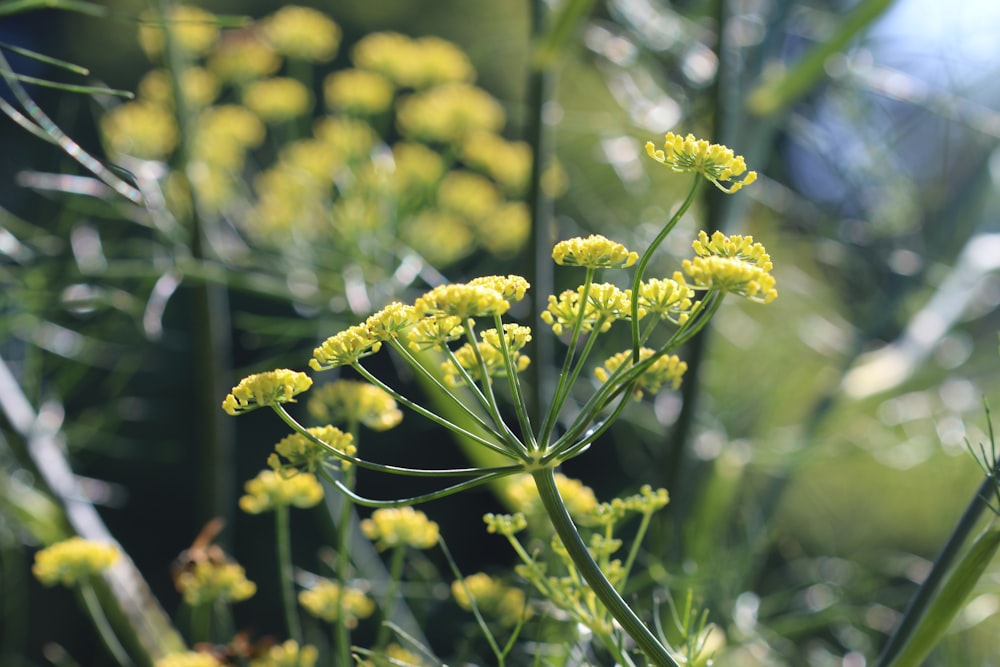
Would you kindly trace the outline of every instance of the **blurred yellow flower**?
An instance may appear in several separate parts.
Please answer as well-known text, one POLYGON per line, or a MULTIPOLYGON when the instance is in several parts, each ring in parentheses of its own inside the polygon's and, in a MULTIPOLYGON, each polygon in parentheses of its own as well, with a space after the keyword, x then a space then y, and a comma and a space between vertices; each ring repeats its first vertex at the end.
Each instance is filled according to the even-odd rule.
POLYGON ((281 59, 271 46, 264 41, 254 29, 224 32, 217 46, 209 56, 207 62, 207 68, 223 81, 229 83, 242 83, 273 74, 281 67, 281 59))
POLYGON ((314 62, 328 62, 335 56, 341 40, 341 31, 338 25, 323 13, 307 7, 288 5, 262 21, 263 34, 277 52, 290 58, 314 62))
POLYGON ((71 586, 107 569, 121 556, 117 546, 92 541, 79 537, 73 537, 57 543, 37 552, 32 570, 35 577, 46 586, 60 585, 71 586))
POLYGON ((119 105, 104 115, 100 121, 100 127, 105 140, 112 151, 142 159, 162 159, 170 155, 176 146, 178 139, 178 129, 172 112, 164 106, 150 102, 136 101, 119 105))
POLYGON ((361 590, 343 586, 338 582, 321 578, 313 587, 299 593, 299 602, 310 614, 328 623, 342 623, 349 629, 357 628, 358 620, 370 617, 376 607, 375 602, 361 590))
POLYGON ((165 656, 155 661, 154 667, 223 667, 223 664, 218 661, 212 654, 194 651, 181 652, 165 656))
POLYGON ((440 183, 438 191, 438 206, 444 211, 456 214, 471 222, 481 220, 496 210, 501 201, 501 197, 495 186, 487 179, 470 171, 454 170, 448 173, 440 183))
POLYGON ((467 611, 471 610, 473 600, 482 614, 488 618, 496 618, 499 623, 506 627, 514 626, 523 618, 530 616, 530 610, 527 606, 524 592, 520 589, 505 585, 501 580, 481 572, 466 577, 462 580, 452 582, 451 592, 459 606, 467 611))
POLYGON ((398 508, 383 508, 375 510, 370 517, 361 521, 361 528, 366 537, 376 542, 376 546, 381 550, 403 546, 407 546, 418 549, 427 549, 436 545, 439 537, 439 527, 422 512, 415 510, 411 507, 402 507, 398 508))
POLYGON ((242 91, 242 100, 245 105, 264 120, 270 122, 283 122, 306 114, 312 109, 313 101, 311 92, 298 80, 286 77, 276 77, 254 81, 247 85, 242 91))
MULTIPOLYGON (((676 390, 680 386, 683 374, 687 369, 687 364, 675 355, 663 355, 657 359, 637 378, 633 394, 636 399, 641 398, 645 390, 655 394, 664 385, 669 383, 672 389, 676 390)), ((607 382, 613 373, 623 365, 632 366, 632 351, 628 350, 614 355, 606 360, 602 367, 597 367, 594 371, 595 375, 600 382, 607 382)), ((640 361, 650 358, 654 354, 654 350, 643 347, 640 351, 640 361)))
POLYGON ((488 175, 510 194, 521 194, 525 189, 530 175, 532 155, 530 147, 525 141, 511 142, 498 135, 488 132, 475 132, 465 137, 462 142, 461 157, 466 164, 488 175))
POLYGON ((323 499, 323 488, 313 474, 305 472, 284 473, 271 470, 263 470, 254 478, 246 482, 244 486, 246 494, 239 499, 239 508, 248 514, 258 514, 273 510, 278 507, 293 505, 300 508, 311 508, 323 499))
MULTIPOLYGON (((516 510, 514 526, 520 525, 516 518, 519 513, 532 517, 543 516, 545 512, 534 481, 530 475, 522 475, 513 478, 504 488, 503 492, 510 506, 516 510)), ((598 504, 594 491, 577 479, 570 478, 561 473, 556 473, 555 478, 557 489, 571 515, 576 519, 591 514, 598 504)), ((497 520, 495 516, 492 520, 487 520, 488 528, 494 527, 490 532, 504 532, 494 525, 497 520)))
POLYGON ((352 62, 358 67, 380 73, 398 85, 418 89, 446 83, 469 82, 475 78, 475 73, 470 61, 463 51, 451 42, 433 36, 414 39, 398 33, 384 32, 369 34, 358 42, 352 50, 352 62))
POLYGON ((250 667, 314 667, 318 659, 318 651, 314 646, 308 645, 301 646, 293 640, 288 640, 281 644, 271 647, 261 656, 250 661, 250 667))
POLYGON ((397 106, 397 122, 404 137, 427 141, 434 141, 446 143, 459 143, 468 135, 479 132, 496 132, 504 125, 505 117, 503 109, 497 101, 484 90, 467 84, 454 83, 439 86, 415 93, 401 100, 397 106))
POLYGON ((256 585, 246 577, 244 568, 236 563, 224 562, 201 561, 195 563, 188 569, 177 575, 175 582, 186 603, 193 606, 219 601, 226 602, 239 602, 252 597, 256 592, 256 585))
POLYGON ((307 407, 311 415, 322 422, 339 423, 360 423, 373 430, 384 431, 392 428, 399 424, 403 416, 392 396, 382 389, 367 382, 351 380, 336 380, 320 387, 313 391, 307 407))
POLYGON ((159 56, 165 48, 164 24, 178 46, 192 56, 200 56, 208 52, 215 43, 219 33, 217 21, 213 14, 198 7, 190 5, 178 5, 173 7, 168 17, 164 19, 159 16, 148 12, 143 14, 139 29, 138 37, 140 45, 150 58, 159 56))
POLYGON ((325 78, 323 88, 325 102, 329 108, 355 114, 376 114, 386 111, 392 103, 395 90, 393 84, 379 73, 360 69, 347 69, 334 72, 325 78))
MULTIPOLYGON (((219 93, 219 82, 215 75, 202 67, 189 67, 181 73, 180 84, 186 104, 195 107, 204 107, 212 103, 217 97, 219 93)), ((169 73, 164 69, 154 69, 144 75, 138 85, 139 96, 142 100, 154 102, 165 107, 173 107, 173 88, 169 73)))

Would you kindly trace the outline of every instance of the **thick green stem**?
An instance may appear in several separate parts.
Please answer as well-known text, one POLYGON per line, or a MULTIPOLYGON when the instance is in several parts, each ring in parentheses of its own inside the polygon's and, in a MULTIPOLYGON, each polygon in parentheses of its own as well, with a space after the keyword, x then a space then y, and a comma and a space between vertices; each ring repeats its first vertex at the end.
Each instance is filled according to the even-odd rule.
POLYGON ((302 631, 297 612, 294 590, 294 576, 291 555, 291 542, 289 524, 289 505, 280 505, 275 508, 276 526, 276 542, 283 610, 289 637, 302 644, 302 631))
POLYGON ((609 612, 636 643, 651 662, 660 667, 680 667, 669 650, 657 639, 615 589, 591 556, 577 530, 558 492, 552 468, 545 468, 532 472, 539 494, 547 513, 572 560, 580 573, 609 612))

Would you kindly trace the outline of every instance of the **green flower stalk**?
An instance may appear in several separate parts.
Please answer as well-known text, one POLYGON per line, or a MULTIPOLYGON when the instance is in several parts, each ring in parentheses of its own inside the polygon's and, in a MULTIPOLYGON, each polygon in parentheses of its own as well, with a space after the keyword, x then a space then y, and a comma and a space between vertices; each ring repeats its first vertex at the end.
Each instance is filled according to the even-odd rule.
MULTIPOLYGON (((599 602, 655 665, 677 665, 677 660, 624 601, 605 570, 613 561, 592 556, 583 542, 557 486, 556 468, 594 444, 613 424, 631 399, 680 386, 687 365, 673 352, 708 323, 728 293, 765 305, 777 297, 770 259, 762 245, 747 236, 701 233, 693 244, 694 255, 669 277, 644 278, 655 252, 691 206, 703 178, 730 194, 757 179, 742 158, 726 147, 668 133, 663 150, 648 146, 649 155, 675 172, 693 173, 696 177, 684 201, 642 255, 600 235, 565 240, 553 247, 552 258, 558 265, 583 269, 583 282, 577 287, 549 297, 541 318, 555 336, 566 336, 567 349, 549 407, 536 426, 529 417, 520 375, 530 364, 529 345, 537 333, 527 326, 507 321, 512 304, 522 300, 530 286, 522 276, 488 276, 462 283, 436 285, 409 305, 395 302, 317 345, 308 364, 315 372, 349 368, 388 399, 509 460, 509 465, 438 470, 401 467, 367 461, 329 434, 300 426, 283 405, 310 387, 307 375, 284 369, 246 378, 222 404, 233 415, 268 405, 311 447, 343 462, 388 474, 460 479, 439 490, 408 498, 381 500, 362 497, 340 479, 329 480, 356 503, 386 510, 443 497, 519 473, 529 473, 537 486, 541 501, 566 553, 599 602), (419 377, 436 387, 464 419, 460 425, 411 399, 378 378, 366 366, 366 358, 389 348, 419 377), (632 348, 614 355, 585 376, 597 339, 620 322, 631 328, 632 348), (564 421, 565 405, 584 376, 597 379, 592 395, 564 421), (622 290, 603 273, 634 269, 630 289, 622 290), (511 403, 517 420, 509 422, 502 407, 505 400, 511 403)), ((382 548, 398 548, 381 528, 374 530, 377 512, 366 524, 382 548)), ((633 546, 620 574, 627 574, 637 555, 633 546)))

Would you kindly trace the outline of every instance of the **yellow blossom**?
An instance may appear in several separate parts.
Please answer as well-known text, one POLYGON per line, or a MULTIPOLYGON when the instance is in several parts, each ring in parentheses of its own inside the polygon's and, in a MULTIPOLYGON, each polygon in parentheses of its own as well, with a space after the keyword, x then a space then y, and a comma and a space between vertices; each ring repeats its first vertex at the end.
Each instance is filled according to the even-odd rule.
MULTIPOLYGON (((219 82, 213 74, 204 68, 196 67, 189 67, 182 72, 180 78, 180 84, 186 103, 194 107, 204 107, 212 103, 219 94, 219 82)), ((165 69, 154 69, 144 75, 138 85, 139 96, 144 100, 154 102, 165 107, 173 106, 173 86, 168 73, 165 69)))
POLYGON ((501 197, 495 186, 486 178, 468 171, 460 170, 453 170, 446 175, 439 185, 438 194, 438 205, 442 210, 456 214, 470 221, 477 221, 486 217, 498 207, 501 201, 501 197))
POLYGON ((462 319, 456 316, 431 316, 420 319, 407 334, 410 348, 415 351, 431 349, 443 349, 446 343, 460 338, 463 334, 462 319))
POLYGON ((348 69, 331 73, 324 81, 324 98, 328 107, 350 113, 365 114, 375 114, 385 112, 392 103, 395 90, 393 84, 379 73, 360 69, 348 69))
POLYGON ((377 547, 382 550, 403 546, 408 546, 418 549, 427 549, 436 545, 439 537, 439 527, 422 512, 415 510, 411 507, 402 507, 398 508, 383 508, 375 510, 370 517, 361 522, 362 532, 370 539, 376 542, 377 547))
POLYGON ((406 220, 402 232, 402 238, 409 246, 426 260, 429 264, 444 267, 470 254, 475 249, 475 236, 466 221, 458 215, 435 209, 425 209, 413 217, 406 220))
POLYGON ((281 644, 275 645, 266 650, 262 656, 254 659, 250 662, 250 667, 314 667, 318 659, 318 651, 314 646, 308 645, 300 646, 295 640, 288 640, 281 644))
POLYGON ((413 94, 399 102, 397 120, 400 130, 404 136, 426 141, 459 142, 470 134, 483 131, 495 132, 503 126, 506 118, 503 109, 495 99, 482 89, 464 84, 447 84, 413 94))
MULTIPOLYGON (((456 363, 474 380, 482 379, 481 365, 471 344, 467 343, 454 351, 454 362, 450 359, 442 363, 440 367, 446 384, 456 387, 465 381, 456 363)), ((485 341, 476 344, 488 377, 505 377, 508 371, 503 356, 499 348, 499 338, 494 328, 482 332, 485 341)), ((505 325, 505 338, 508 344, 511 363, 516 372, 521 372, 529 366, 531 360, 517 352, 530 338, 530 329, 516 325, 505 325), (507 330, 507 327, 514 327, 524 331, 507 330)))
POLYGON ((755 243, 752 236, 733 235, 728 236, 719 231, 714 232, 710 239, 705 231, 700 231, 697 240, 692 243, 693 248, 699 256, 713 256, 730 257, 742 260, 758 266, 765 271, 769 271, 774 267, 762 243, 755 243))
POLYGON ((392 148, 394 164, 393 178, 398 192, 401 197, 421 198, 430 192, 440 180, 444 171, 444 162, 440 154, 422 144, 407 142, 399 142, 392 148))
POLYGON ((209 165, 231 171, 239 171, 243 166, 247 149, 260 145, 265 135, 265 127, 258 116, 245 107, 234 105, 219 105, 207 108, 198 115, 195 127, 195 139, 192 143, 193 156, 209 165))
POLYGON ((381 341, 398 338, 400 334, 416 322, 417 316, 414 307, 397 302, 393 302, 367 318, 364 325, 374 338, 381 341))
POLYGON ((314 129, 314 136, 335 152, 343 161, 350 162, 362 159, 368 159, 379 137, 369 124, 362 120, 355 118, 333 117, 324 117, 316 122, 314 129))
POLYGON ((402 647, 398 644, 392 643, 385 648, 381 655, 374 658, 361 661, 360 667, 397 667, 401 666, 410 667, 423 667, 427 664, 419 655, 402 647))
POLYGON ((180 653, 176 653, 165 656, 155 661, 154 667, 223 667, 223 664, 218 661, 212 654, 208 653, 193 651, 187 651, 180 653))
POLYGON ((338 25, 324 14, 315 9, 299 6, 289 5, 281 8, 274 14, 262 21, 264 35, 276 51, 290 58, 314 62, 328 62, 335 56, 341 40, 341 31, 338 25))
POLYGON ((193 606, 219 601, 226 602, 239 602, 252 597, 256 592, 256 585, 246 577, 244 568, 236 563, 224 562, 201 561, 195 563, 189 568, 177 575, 175 582, 186 603, 193 606))
POLYGON ((312 109, 313 101, 311 92, 298 80, 286 77, 273 77, 252 82, 243 89, 242 96, 243 103, 265 121, 278 122, 290 120, 306 114, 312 109))
POLYGON ((531 226, 529 209, 524 202, 507 202, 497 207, 486 217, 476 223, 475 228, 480 245, 489 252, 495 255, 504 257, 513 255, 522 248, 530 236, 531 226))
MULTIPOLYGON (((597 505, 597 500, 594 491, 577 479, 570 478, 561 473, 556 473, 555 478, 557 489, 571 515, 575 518, 583 517, 592 512, 597 505)), ((538 517, 544 515, 544 510, 533 479, 530 475, 523 475, 515 478, 505 486, 503 492, 507 499, 509 505, 519 512, 531 517, 538 517)))
POLYGON ((640 284, 638 301, 641 311, 675 323, 680 325, 686 322, 694 305, 692 299, 695 293, 684 281, 681 275, 677 274, 676 279, 651 279, 640 284))
POLYGON ((668 132, 665 136, 664 148, 659 151, 651 141, 646 143, 647 154, 657 161, 669 167, 676 172, 687 172, 700 174, 725 193, 733 193, 756 180, 758 174, 754 171, 747 172, 744 158, 735 154, 731 149, 719 144, 711 144, 705 140, 699 140, 689 133, 685 138, 668 132), (746 172, 742 180, 735 179, 746 172), (728 186, 723 182, 729 182, 728 186))
POLYGON ((307 407, 311 415, 322 422, 339 423, 360 423, 373 430, 384 431, 392 428, 399 424, 403 416, 392 396, 384 390, 367 382, 351 380, 337 380, 324 385, 313 391, 307 407))
POLYGON ((513 274, 509 274, 506 276, 494 275, 477 277, 469 281, 467 284, 475 286, 480 285, 487 287, 496 291, 509 301, 514 302, 522 300, 530 286, 529 282, 521 276, 513 274))
POLYGON ((525 190, 530 173, 532 156, 530 147, 525 141, 511 142, 498 135, 488 132, 475 132, 463 138, 461 150, 461 159, 468 165, 482 171, 503 187, 509 194, 520 194, 525 190))
POLYGON ((375 602, 361 590, 342 586, 339 582, 321 579, 311 588, 300 592, 298 598, 301 605, 312 615, 328 623, 341 623, 349 629, 356 629, 359 619, 369 618, 375 609, 375 602))
POLYGON ((314 350, 309 365, 314 371, 326 370, 340 366, 352 364, 365 357, 375 353, 380 350, 382 343, 362 324, 353 326, 330 337, 314 350))
POLYGON ((628 251, 626 247, 619 243, 614 242, 601 235, 594 234, 585 238, 579 237, 561 241, 554 246, 552 256, 556 264, 568 266, 579 266, 592 269, 603 268, 628 267, 633 265, 638 259, 638 253, 628 251))
MULTIPOLYGON (((311 473, 320 469, 329 462, 341 463, 343 468, 347 468, 351 463, 339 458, 327 448, 314 442, 299 433, 293 433, 279 441, 275 447, 275 452, 268 460, 269 466, 276 471, 287 466, 297 468, 311 473)), ((331 448, 352 457, 356 452, 353 436, 330 425, 305 429, 312 435, 325 443, 331 448)), ((316 397, 310 400, 311 406, 316 397)))
POLYGON ((280 507, 291 505, 301 508, 313 507, 323 499, 323 488, 312 473, 300 472, 289 475, 271 470, 263 470, 254 478, 246 482, 244 486, 246 494, 240 498, 239 505, 242 510, 250 514, 259 514, 280 507))
POLYGON ((390 32, 370 33, 356 44, 352 52, 352 60, 357 67, 378 72, 400 86, 416 88, 421 88, 449 82, 467 82, 473 79, 475 73, 466 55, 455 45, 442 39, 434 37, 425 37, 416 40, 402 34, 390 32))
MULTIPOLYGON (((635 398, 641 398, 645 390, 655 394, 663 385, 669 383, 672 389, 676 390, 680 385, 682 377, 687 368, 687 364, 674 355, 663 355, 658 358, 642 372, 637 379, 634 391, 635 398)), ((624 364, 628 367, 632 365, 632 351, 628 350, 614 355, 606 360, 603 366, 596 368, 594 372, 599 381, 607 382, 613 373, 624 364)), ((650 358, 654 354, 654 350, 647 348, 640 348, 640 361, 650 358)))
POLYGON ((72 537, 45 548, 36 553, 32 571, 35 577, 46 586, 60 585, 71 586, 107 569, 121 556, 117 546, 97 542, 78 537, 72 537))
POLYGON ((150 102, 136 101, 119 105, 110 111, 101 118, 100 125, 103 136, 113 151, 142 159, 161 159, 167 157, 176 147, 178 139, 178 130, 172 113, 164 106, 150 102))
POLYGON ((773 276, 760 266, 737 258, 711 255, 697 257, 682 262, 682 268, 691 279, 691 285, 697 289, 716 289, 738 295, 760 303, 769 303, 778 297, 773 276))
POLYGON ((227 413, 234 416, 263 406, 270 406, 294 401, 293 397, 307 390, 312 384, 312 379, 303 373, 286 369, 275 370, 251 375, 244 378, 239 383, 225 399, 222 406, 227 413))
POLYGON ((418 316, 433 315, 455 315, 463 320, 474 317, 501 315, 509 309, 510 304, 500 292, 487 286, 457 283, 441 285, 434 288, 417 299, 414 305, 418 316))
POLYGON ((139 42, 144 51, 151 57, 159 56, 164 51, 165 39, 162 26, 166 23, 172 38, 178 46, 192 56, 198 56, 207 53, 215 43, 219 33, 217 22, 214 15, 198 7, 190 5, 178 5, 173 7, 169 15, 165 20, 157 16, 147 13, 143 15, 139 28, 139 42))
POLYGON ((510 537, 523 530, 527 527, 527 519, 523 513, 518 512, 512 515, 487 513, 483 518, 487 526, 487 532, 493 534, 498 534, 503 536, 510 537))
POLYGON ((489 618, 495 618, 505 627, 516 625, 521 619, 530 615, 523 590, 505 585, 501 580, 480 572, 466 577, 462 580, 453 582, 451 586, 452 594, 459 606, 466 610, 471 610, 473 601, 482 614, 489 618))
MULTIPOLYGON (((623 291, 610 283, 593 283, 588 287, 586 303, 583 307, 581 331, 590 332, 596 328, 599 332, 606 332, 614 321, 630 318, 630 290, 623 291)), ((567 330, 572 330, 581 314, 581 302, 584 292, 584 285, 574 290, 566 290, 557 297, 549 295, 547 308, 540 316, 542 320, 551 325, 555 334, 560 335, 567 330)), ((640 309, 640 318, 644 315, 644 311, 640 309)))
POLYGON ((281 59, 274 49, 261 38, 255 29, 226 31, 207 60, 207 67, 224 82, 233 83, 243 83, 275 73, 281 67, 281 59))

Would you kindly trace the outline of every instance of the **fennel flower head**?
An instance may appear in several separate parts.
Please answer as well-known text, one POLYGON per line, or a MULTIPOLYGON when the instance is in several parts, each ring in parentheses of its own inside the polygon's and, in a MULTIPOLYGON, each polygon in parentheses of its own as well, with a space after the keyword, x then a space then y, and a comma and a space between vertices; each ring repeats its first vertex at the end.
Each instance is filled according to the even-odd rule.
POLYGON ((702 175, 722 191, 729 194, 735 193, 745 185, 753 183, 758 177, 755 171, 748 171, 744 158, 725 146, 718 144, 712 144, 705 140, 700 140, 689 134, 684 137, 670 133, 666 133, 663 149, 657 149, 652 141, 646 143, 647 154, 657 161, 680 173, 688 172, 702 175), (744 177, 737 181, 738 176, 744 177))
POLYGON ((426 549, 436 545, 439 537, 439 525, 428 518, 427 515, 410 507, 384 508, 375 510, 370 518, 364 519, 361 523, 362 532, 381 549, 409 546, 418 549, 426 549))
POLYGON ((307 390, 312 384, 312 379, 303 373, 286 369, 278 369, 271 371, 251 375, 242 379, 222 403, 222 408, 229 414, 234 416, 264 406, 271 406, 288 402, 294 402, 294 396, 307 390))
POLYGON ((303 472, 278 472, 271 470, 263 470, 254 478, 246 482, 245 487, 246 494, 239 499, 239 506, 243 511, 252 514, 257 514, 292 505, 301 508, 313 507, 323 499, 323 489, 314 474, 303 472))
POLYGON ((65 586, 72 586, 109 568, 121 556, 118 548, 112 545, 96 542, 79 537, 73 537, 50 546, 37 552, 32 570, 36 578, 47 587, 61 584, 65 586))

